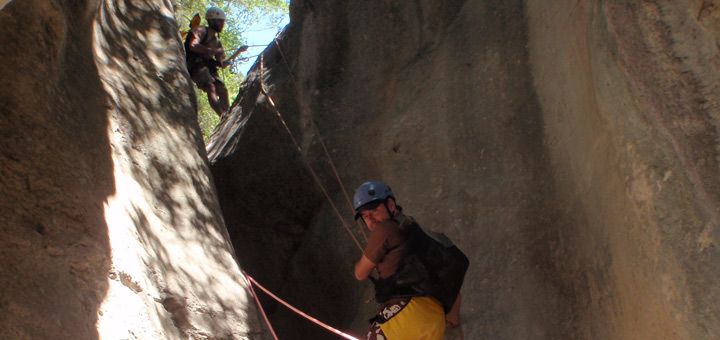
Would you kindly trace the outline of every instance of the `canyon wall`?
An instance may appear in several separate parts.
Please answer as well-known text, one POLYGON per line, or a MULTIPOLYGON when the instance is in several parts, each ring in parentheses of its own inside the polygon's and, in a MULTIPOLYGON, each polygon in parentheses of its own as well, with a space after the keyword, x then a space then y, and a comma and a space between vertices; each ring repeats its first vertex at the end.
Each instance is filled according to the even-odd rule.
POLYGON ((235 259, 221 215, 195 113, 194 94, 184 67, 183 53, 170 1, 67 1, 25 0, 9 2, 0 12, 0 76, 0 168, 0 300, 0 339, 257 339, 266 337, 254 303, 235 259))
MULTIPOLYGON (((291 22, 276 44, 270 46, 250 74, 233 112, 220 126, 207 149, 229 231, 244 267, 290 301, 326 321, 360 335, 373 311, 371 284, 354 282, 351 267, 360 254, 350 234, 363 242, 361 230, 353 223, 341 182, 349 193, 366 179, 382 179, 391 184, 406 212, 425 226, 447 233, 472 261, 463 290, 462 328, 448 332, 448 338, 688 339, 711 338, 720 335, 718 225, 718 88, 718 5, 710 1, 645 1, 637 4, 618 1, 431 1, 366 3, 304 0, 291 3, 291 22), (262 82, 269 98, 260 91, 262 82)), ((266 300, 281 338, 333 337, 266 300)))
MULTIPOLYGON (((700 339, 720 336, 719 234, 718 45, 720 10, 715 1, 413 1, 400 2, 292 1, 290 25, 256 62, 231 109, 204 150, 196 120, 193 89, 184 68, 183 55, 170 1, 54 1, 26 0, 0 4, 0 76, 0 226, 0 329, 7 338, 267 338, 240 268, 298 307, 339 328, 361 336, 374 309, 371 283, 354 281, 352 269, 367 234, 353 219, 347 196, 366 179, 383 179, 391 185, 405 211, 426 227, 447 233, 470 258, 471 264, 463 289, 462 327, 448 331, 447 339, 700 339)), ((281 339, 336 338, 266 298, 260 296, 281 339)))

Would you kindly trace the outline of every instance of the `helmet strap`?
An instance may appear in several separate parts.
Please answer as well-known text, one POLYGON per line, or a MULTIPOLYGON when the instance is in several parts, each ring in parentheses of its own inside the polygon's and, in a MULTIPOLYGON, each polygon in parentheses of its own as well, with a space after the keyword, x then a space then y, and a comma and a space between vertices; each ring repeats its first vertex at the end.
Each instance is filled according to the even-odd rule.
POLYGON ((386 198, 383 202, 383 204, 390 217, 390 219, 394 219, 394 213, 392 211, 391 212, 387 203, 389 199, 390 198, 386 198))

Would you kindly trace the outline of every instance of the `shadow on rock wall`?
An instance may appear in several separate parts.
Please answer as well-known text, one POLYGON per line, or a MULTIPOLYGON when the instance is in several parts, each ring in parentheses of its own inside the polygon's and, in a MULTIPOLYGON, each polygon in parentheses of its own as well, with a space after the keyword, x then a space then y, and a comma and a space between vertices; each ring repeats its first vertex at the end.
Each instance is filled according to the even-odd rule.
POLYGON ((12 1, 0 11, 0 65, 0 113, 0 223, 3 233, 0 249, 0 325, 4 337, 15 339, 37 338, 98 339, 96 327, 98 308, 107 291, 107 274, 110 264, 108 232, 102 203, 115 192, 110 146, 107 134, 109 122, 106 114, 107 96, 103 91, 93 54, 92 24, 98 1, 65 2, 40 0, 12 1))
POLYGON ((0 323, 4 336, 15 339, 30 338, 96 339, 104 335, 121 336, 125 332, 148 338, 169 338, 193 336, 262 337, 257 326, 245 326, 256 318, 228 244, 194 112, 194 95, 186 71, 170 1, 13 1, 0 11, 1 74, 0 93, 0 219, 4 232, 0 248, 0 323))
MULTIPOLYGON (((263 54, 263 71, 257 61, 243 86, 239 100, 211 138, 208 148, 213 173, 223 212, 233 244, 243 266, 260 282, 295 306, 325 322, 343 328, 356 312, 346 306, 358 304, 356 281, 342 280, 338 275, 351 280, 351 261, 342 246, 328 246, 308 240, 317 238, 342 240, 337 244, 352 244, 352 240, 343 230, 342 225, 332 213, 320 218, 317 211, 328 205, 323 195, 305 164, 306 160, 318 172, 319 180, 333 193, 339 190, 318 142, 317 136, 310 127, 310 117, 299 115, 298 101, 295 96, 294 61, 284 60, 284 56, 296 54, 297 45, 286 44, 294 39, 287 36, 287 31, 298 32, 287 29, 276 44, 272 44, 263 54), (260 91, 261 78, 293 137, 288 132, 268 99, 260 91), (328 220, 324 224, 336 229, 319 232, 310 229, 319 218, 328 220), (302 150, 293 143, 294 138, 302 150)), ((322 339, 336 337, 283 308, 269 298, 261 297, 280 338, 294 339, 300 334, 307 338, 322 339)), ((341 199, 335 198, 346 217, 352 216, 341 199)))
POLYGON ((255 325, 246 330, 241 324, 248 317, 253 324, 255 309, 239 289, 243 284, 231 250, 204 154, 204 149, 195 114, 195 96, 184 67, 181 45, 169 1, 161 5, 154 1, 106 1, 101 8, 99 31, 100 61, 104 64, 103 79, 113 102, 113 135, 117 137, 113 145, 119 148, 114 151, 122 172, 131 178, 131 186, 136 186, 141 197, 133 197, 125 212, 132 218, 141 247, 140 256, 149 273, 135 272, 139 277, 147 273, 152 297, 163 306, 157 313, 170 316, 161 320, 166 335, 201 337, 206 336, 233 337, 260 336, 255 325))

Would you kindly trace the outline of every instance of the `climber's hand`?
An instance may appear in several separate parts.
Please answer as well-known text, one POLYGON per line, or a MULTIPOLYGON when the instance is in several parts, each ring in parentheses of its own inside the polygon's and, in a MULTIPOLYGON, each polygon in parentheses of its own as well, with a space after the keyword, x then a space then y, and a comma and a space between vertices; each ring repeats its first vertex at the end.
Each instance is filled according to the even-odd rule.
POLYGON ((211 56, 212 56, 219 60, 222 59, 224 59, 224 49, 221 47, 217 47, 219 48, 215 48, 211 49, 211 56))

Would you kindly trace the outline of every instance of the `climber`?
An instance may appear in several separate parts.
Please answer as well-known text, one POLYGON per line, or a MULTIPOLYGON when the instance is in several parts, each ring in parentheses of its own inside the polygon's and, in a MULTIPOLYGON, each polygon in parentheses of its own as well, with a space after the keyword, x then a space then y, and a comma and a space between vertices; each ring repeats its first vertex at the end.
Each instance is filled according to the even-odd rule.
POLYGON ((370 237, 362 255, 355 265, 355 277, 359 280, 371 279, 375 285, 378 314, 372 319, 368 335, 368 340, 383 339, 395 340, 410 339, 418 339, 439 340, 443 338, 446 325, 452 327, 459 326, 460 299, 459 288, 451 300, 452 306, 445 307, 436 299, 426 294, 399 292, 397 286, 392 283, 390 291, 381 292, 388 281, 394 281, 396 272, 403 265, 407 253, 408 225, 417 225, 412 218, 403 214, 401 206, 397 204, 393 193, 387 185, 379 181, 369 181, 364 183, 356 190, 353 200, 356 220, 360 217, 370 231, 370 237), (375 268, 378 278, 369 275, 375 268))
MULTIPOLYGON (((207 26, 193 27, 185 42, 188 71, 194 83, 207 94, 209 104, 220 117, 229 109, 229 100, 227 88, 218 76, 218 69, 226 67, 230 64, 225 59, 225 52, 219 38, 219 33, 223 31, 226 15, 220 8, 212 7, 206 11, 207 26)), ((242 46, 237 52, 245 51, 247 46, 242 46)))

